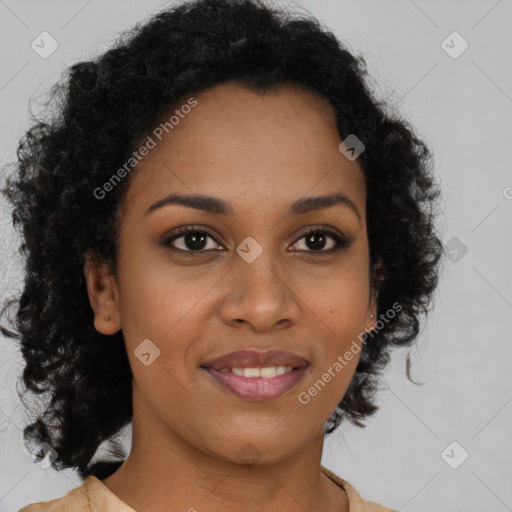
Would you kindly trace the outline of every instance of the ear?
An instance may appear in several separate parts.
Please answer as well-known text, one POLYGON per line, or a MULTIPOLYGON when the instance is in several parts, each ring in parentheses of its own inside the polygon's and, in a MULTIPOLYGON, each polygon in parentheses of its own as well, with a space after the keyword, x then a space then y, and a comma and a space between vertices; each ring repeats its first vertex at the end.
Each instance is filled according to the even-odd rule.
POLYGON ((107 335, 112 335, 119 331, 120 327, 118 292, 115 279, 108 264, 100 261, 90 253, 85 256, 84 273, 90 305, 94 313, 94 325, 96 330, 101 333, 107 335))
POLYGON ((385 273, 383 265, 381 261, 374 263, 371 275, 370 286, 370 295, 368 308, 366 322, 366 326, 368 330, 373 330, 377 321, 377 312, 378 306, 377 302, 379 293, 385 278, 385 273))

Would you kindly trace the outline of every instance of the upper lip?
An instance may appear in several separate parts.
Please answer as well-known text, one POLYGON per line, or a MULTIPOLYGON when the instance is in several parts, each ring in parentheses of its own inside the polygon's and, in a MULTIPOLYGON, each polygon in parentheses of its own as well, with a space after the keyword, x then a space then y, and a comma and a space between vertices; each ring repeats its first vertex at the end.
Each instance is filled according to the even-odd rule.
POLYGON ((287 366, 295 368, 306 368, 310 363, 304 358, 297 354, 282 350, 274 349, 266 351, 262 351, 254 349, 245 349, 224 354, 202 365, 202 366, 218 370, 225 368, 235 368, 248 367, 250 368, 274 366, 287 366))

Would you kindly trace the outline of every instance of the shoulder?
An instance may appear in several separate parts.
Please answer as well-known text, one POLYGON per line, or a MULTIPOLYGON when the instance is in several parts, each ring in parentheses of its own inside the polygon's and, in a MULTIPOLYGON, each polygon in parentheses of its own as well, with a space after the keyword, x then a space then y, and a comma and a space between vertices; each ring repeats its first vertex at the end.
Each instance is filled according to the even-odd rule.
POLYGON ((136 512, 122 501, 96 477, 91 475, 86 478, 80 486, 73 489, 64 496, 60 498, 50 501, 30 504, 17 512, 120 512, 136 512))
POLYGON ((90 478, 87 478, 81 485, 73 489, 63 496, 59 498, 50 501, 34 503, 24 507, 17 512, 91 512, 90 501, 88 489, 90 478))
POLYGON ((94 476, 90 475, 84 480, 80 486, 73 489, 64 496, 55 500, 38 503, 33 503, 21 509, 17 512, 120 512, 136 512, 125 503, 124 503, 100 480, 94 476))
POLYGON ((349 512, 397 512, 393 509, 390 509, 372 501, 364 500, 355 488, 350 484, 325 467, 321 466, 321 471, 325 474, 338 485, 344 489, 348 497, 349 505, 349 512))

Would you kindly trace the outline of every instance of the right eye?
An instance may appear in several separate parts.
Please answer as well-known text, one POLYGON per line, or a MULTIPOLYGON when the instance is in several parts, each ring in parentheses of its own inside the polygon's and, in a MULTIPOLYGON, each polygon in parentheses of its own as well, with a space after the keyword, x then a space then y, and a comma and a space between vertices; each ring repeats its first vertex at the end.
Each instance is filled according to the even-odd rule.
POLYGON ((166 238, 162 243, 162 245, 174 251, 180 251, 191 255, 218 250, 214 247, 207 248, 208 244, 208 238, 219 245, 216 241, 215 236, 208 229, 188 226, 181 227, 171 236, 166 238), (182 247, 177 247, 173 244, 178 241, 180 241, 178 245, 182 247))

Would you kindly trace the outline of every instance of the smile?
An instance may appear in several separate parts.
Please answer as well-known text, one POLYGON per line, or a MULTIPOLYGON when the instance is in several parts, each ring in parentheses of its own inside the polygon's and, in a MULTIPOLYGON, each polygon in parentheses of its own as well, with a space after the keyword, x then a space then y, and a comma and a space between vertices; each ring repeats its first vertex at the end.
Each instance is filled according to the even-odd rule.
POLYGON ((223 368, 219 370, 206 367, 201 367, 221 389, 226 390, 245 400, 252 401, 262 401, 275 399, 294 388, 303 377, 306 367, 295 368, 282 366, 268 366, 270 367, 223 368))

